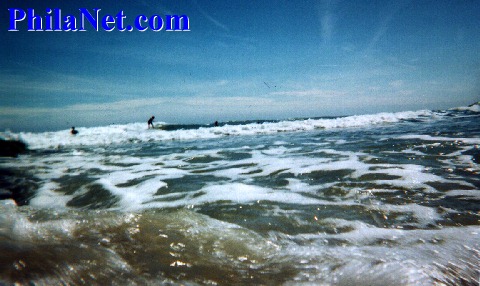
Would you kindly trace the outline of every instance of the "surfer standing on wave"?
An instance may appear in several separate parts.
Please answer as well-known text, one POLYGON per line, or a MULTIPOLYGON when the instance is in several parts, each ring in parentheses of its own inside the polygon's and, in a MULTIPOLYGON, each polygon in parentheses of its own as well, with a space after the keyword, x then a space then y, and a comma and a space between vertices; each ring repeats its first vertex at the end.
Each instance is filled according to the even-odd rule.
POLYGON ((154 128, 153 121, 155 118, 153 115, 148 121, 147 124, 148 124, 148 128, 150 128, 151 125, 151 128, 154 128))
POLYGON ((72 127, 70 132, 73 136, 74 135, 78 134, 78 132, 79 131, 75 130, 75 127, 72 127))

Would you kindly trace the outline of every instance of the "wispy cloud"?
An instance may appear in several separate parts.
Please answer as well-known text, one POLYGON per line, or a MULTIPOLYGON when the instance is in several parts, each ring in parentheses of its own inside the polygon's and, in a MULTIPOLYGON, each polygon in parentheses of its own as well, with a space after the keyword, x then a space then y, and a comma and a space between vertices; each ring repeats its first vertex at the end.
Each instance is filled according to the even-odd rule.
POLYGON ((322 31, 322 37, 324 41, 329 42, 331 39, 333 32, 333 18, 332 14, 328 13, 327 13, 323 15, 321 19, 322 31))
POLYGON ((273 92, 269 94, 272 95, 291 96, 296 97, 330 97, 343 96, 347 94, 346 92, 331 90, 309 89, 311 90, 299 90, 285 91, 273 92))
POLYGON ((389 86, 396 88, 399 88, 403 86, 404 85, 404 81, 402 80, 395 80, 390 82, 389 81, 389 86))
POLYGON ((389 11, 385 13, 377 27, 367 47, 367 52, 370 52, 385 35, 390 27, 391 22, 401 9, 408 5, 410 1, 398 1, 394 0, 389 2, 388 8, 389 6, 389 11))
POLYGON ((32 93, 39 94, 46 93, 50 94, 55 93, 62 93, 63 95, 84 94, 99 96, 120 96, 134 92, 134 89, 131 84, 126 84, 116 83, 96 77, 88 77, 73 75, 54 73, 50 72, 49 74, 43 74, 42 77, 33 77, 17 74, 12 74, 6 77, 2 77, 0 81, 0 88, 3 94, 20 93, 32 93))
POLYGON ((144 6, 148 7, 152 9, 156 9, 158 8, 162 10, 166 15, 170 15, 174 14, 173 12, 166 7, 162 6, 163 5, 158 4, 158 1, 155 1, 155 4, 150 3, 153 1, 142 0, 138 3, 140 3, 144 6))
POLYGON ((335 14, 332 12, 335 7, 336 0, 322 0, 320 5, 318 7, 320 20, 321 34, 323 42, 326 43, 330 42, 334 33, 336 18, 335 14))
POLYGON ((221 29, 226 32, 229 32, 230 30, 227 26, 216 19, 209 14, 199 5, 197 1, 193 1, 197 7, 198 10, 203 16, 217 27, 221 29))

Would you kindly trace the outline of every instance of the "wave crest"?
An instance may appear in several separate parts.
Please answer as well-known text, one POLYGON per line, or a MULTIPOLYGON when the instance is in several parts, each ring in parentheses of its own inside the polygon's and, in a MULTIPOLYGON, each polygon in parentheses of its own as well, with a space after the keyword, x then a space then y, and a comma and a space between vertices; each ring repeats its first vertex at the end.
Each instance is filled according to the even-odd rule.
POLYGON ((332 118, 302 119, 273 122, 233 124, 234 123, 216 127, 209 126, 199 127, 195 129, 189 129, 179 124, 175 129, 164 130, 160 129, 147 129, 144 123, 135 123, 95 127, 78 127, 79 134, 72 136, 68 129, 54 132, 33 133, 29 132, 14 133, 8 132, 0 132, 0 137, 17 140, 21 140, 28 144, 30 149, 37 149, 60 148, 66 146, 85 146, 119 144, 133 142, 140 143, 173 140, 184 140, 209 139, 227 136, 242 136, 268 134, 273 134, 279 132, 286 132, 307 131, 317 129, 352 128, 359 127, 365 127, 383 124, 390 124, 408 120, 424 120, 430 118, 434 118, 437 113, 427 110, 390 113, 382 113, 366 115, 360 115, 332 118))

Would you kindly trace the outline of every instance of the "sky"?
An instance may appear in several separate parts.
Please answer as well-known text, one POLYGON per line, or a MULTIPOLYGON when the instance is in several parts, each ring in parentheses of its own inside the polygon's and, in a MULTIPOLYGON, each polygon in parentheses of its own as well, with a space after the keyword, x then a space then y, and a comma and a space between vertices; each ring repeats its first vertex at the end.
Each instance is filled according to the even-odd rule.
POLYGON ((427 109, 444 109, 467 105, 480 100, 480 0, 417 0, 343 1, 337 0, 301 1, 149 0, 121 1, 7 0, 0 3, 0 131, 40 131, 68 129, 72 126, 98 126, 136 122, 146 122, 151 115, 155 115, 156 121, 179 124, 237 120, 278 119, 352 115, 427 109), (11 18, 9 9, 35 10, 35 15, 46 16, 46 9, 60 8, 63 14, 79 15, 79 8, 101 9, 101 16, 124 11, 126 23, 132 23, 137 15, 188 15, 190 31, 110 31, 88 29, 83 32, 65 32, 27 31, 27 20, 18 23, 19 31, 9 31, 11 18))

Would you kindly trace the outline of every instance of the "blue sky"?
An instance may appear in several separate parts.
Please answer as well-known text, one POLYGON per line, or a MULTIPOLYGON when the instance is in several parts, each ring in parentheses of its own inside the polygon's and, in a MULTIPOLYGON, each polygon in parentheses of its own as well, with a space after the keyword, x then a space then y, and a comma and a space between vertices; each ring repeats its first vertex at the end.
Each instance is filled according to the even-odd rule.
POLYGON ((158 121, 173 123, 205 123, 232 120, 330 116, 426 109, 442 109, 465 105, 480 100, 480 1, 403 1, 250 1, 149 0, 133 1, 30 1, 10 0, 0 3, 0 130, 27 131, 66 129, 72 126, 91 126, 146 121, 153 114, 158 121), (190 20, 190 32, 122 32, 118 31, 50 32, 9 32, 9 8, 34 9, 38 15, 45 15, 45 8, 61 8, 63 13, 77 13, 79 8, 101 8, 103 13, 116 14, 122 9, 130 22, 139 14, 147 15, 186 14, 190 20))

